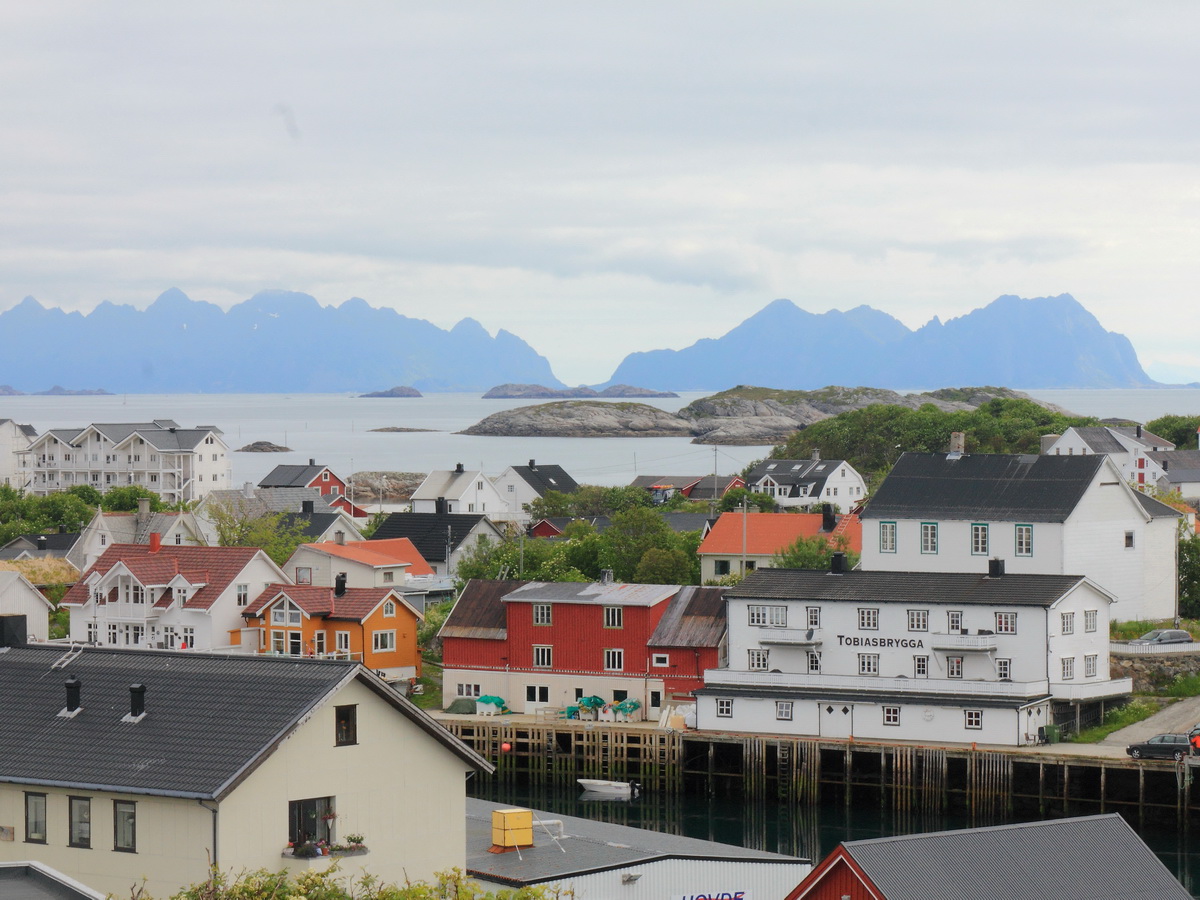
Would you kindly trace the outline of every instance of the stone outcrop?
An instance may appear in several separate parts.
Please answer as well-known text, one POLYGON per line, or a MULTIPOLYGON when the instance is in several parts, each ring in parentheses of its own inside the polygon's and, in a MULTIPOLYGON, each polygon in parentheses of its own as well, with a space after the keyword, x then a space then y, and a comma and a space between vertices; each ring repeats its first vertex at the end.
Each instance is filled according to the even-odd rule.
POLYGON ((1113 678, 1131 677, 1133 681, 1133 691, 1138 693, 1157 691, 1170 684, 1178 678, 1200 674, 1200 646, 1195 652, 1146 655, 1126 655, 1114 650, 1110 656, 1110 673, 1113 678))
POLYGON ((536 384, 510 384, 495 386, 484 394, 482 399, 575 399, 598 398, 670 398, 679 397, 676 393, 668 391, 659 391, 622 384, 613 385, 599 392, 587 386, 581 386, 573 388, 555 389, 536 384))
POLYGON ((474 435, 545 437, 606 437, 611 436, 634 437, 689 437, 695 434, 690 424, 673 414, 645 404, 597 401, 561 401, 553 403, 517 408, 493 414, 460 433, 474 435))
POLYGON ((423 396, 421 392, 410 386, 396 386, 389 389, 362 394, 361 393, 360 398, 419 398, 423 396))
POLYGON ((356 500, 361 504, 375 502, 401 502, 409 500, 416 489, 427 476, 423 473, 387 471, 361 471, 353 473, 350 479, 354 485, 356 500))
POLYGON ((292 452, 290 448, 267 441, 256 441, 239 448, 234 452, 263 453, 292 452))

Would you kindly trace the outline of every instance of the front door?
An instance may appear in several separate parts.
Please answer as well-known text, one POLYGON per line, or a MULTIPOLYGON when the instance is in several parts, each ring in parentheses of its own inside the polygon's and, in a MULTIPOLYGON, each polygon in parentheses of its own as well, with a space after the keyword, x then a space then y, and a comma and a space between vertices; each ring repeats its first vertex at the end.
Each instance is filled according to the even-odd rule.
POLYGON ((828 738, 848 738, 853 735, 854 721, 854 703, 831 701, 821 701, 819 705, 818 714, 820 725, 820 736, 828 738))

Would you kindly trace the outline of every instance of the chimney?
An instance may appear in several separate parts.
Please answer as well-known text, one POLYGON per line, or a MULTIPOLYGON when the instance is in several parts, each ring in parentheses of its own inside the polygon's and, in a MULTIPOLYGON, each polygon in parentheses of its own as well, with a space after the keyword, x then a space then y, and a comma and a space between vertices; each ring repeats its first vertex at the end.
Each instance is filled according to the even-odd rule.
POLYGON ((248 481, 243 484, 242 494, 245 499, 253 499, 255 495, 254 492, 254 486, 253 482, 248 481))
POLYGON ((138 497, 137 504, 136 521, 139 527, 145 525, 149 520, 151 512, 150 507, 150 499, 146 497, 138 497))
POLYGON ((830 533, 835 530, 837 523, 836 516, 833 511, 832 505, 828 503, 822 503, 822 523, 821 530, 826 533, 830 533))
POLYGON ((830 573, 840 575, 845 573, 846 569, 846 557, 844 552, 838 551, 830 555, 830 573))
POLYGON ((1044 455, 1048 454, 1050 449, 1057 440, 1061 438, 1061 434, 1056 434, 1053 433, 1044 435, 1040 439, 1040 453, 1044 455))
POLYGON ((962 432, 952 432, 950 436, 949 448, 949 452, 961 454, 965 452, 965 434, 962 432))
POLYGON ((600 582, 602 584, 612 584, 614 580, 613 569, 602 569, 601 573, 600 582))
POLYGON ((58 534, 67 534, 66 525, 59 524, 58 529, 58 534))
POLYGON ((816 462, 820 460, 820 453, 819 449, 813 449, 811 452, 811 461, 816 462))
POLYGON ((161 547, 161 533, 154 532, 149 535, 149 545, 151 553, 156 553, 160 551, 161 547))
POLYGON ((1136 424, 1136 437, 1140 439, 1143 434, 1143 428, 1141 424, 1136 424))
POLYGON ((989 565, 988 578, 1000 578, 1004 576, 1005 572, 1005 560, 998 558, 990 558, 989 565))
POLYGON ((464 474, 464 465, 460 462, 456 464, 455 474, 464 474))
POLYGON ((335 586, 334 593, 335 597, 341 597, 345 595, 347 584, 347 574, 343 572, 336 575, 335 580, 335 586))
POLYGON ((70 715, 75 713, 80 709, 81 697, 81 682, 76 676, 72 675, 65 680, 66 700, 65 714, 70 715))
POLYGON ((443 497, 438 497, 435 502, 435 511, 439 516, 447 513, 447 500, 443 497))
POLYGON ((530 459, 528 463, 528 467, 532 470, 536 470, 536 464, 534 459, 530 459))
POLYGON ((44 535, 38 535, 36 539, 36 549, 40 551, 46 549, 47 541, 47 537, 44 535))
POLYGON ((301 513, 305 515, 314 515, 314 500, 310 499, 302 500, 301 513))
POLYGON ((144 684, 137 683, 130 686, 130 706, 129 719, 133 720, 137 720, 145 714, 145 698, 146 688, 144 684))
POLYGON ((15 614, 0 615, 0 647, 17 647, 24 646, 27 642, 27 620, 25 615, 15 614))
POLYGON ((341 530, 337 530, 334 535, 336 544, 344 547, 345 541, 345 532, 341 530))
POLYGON ((309 466, 314 466, 316 465, 315 460, 314 458, 310 458, 309 461, 309 466))

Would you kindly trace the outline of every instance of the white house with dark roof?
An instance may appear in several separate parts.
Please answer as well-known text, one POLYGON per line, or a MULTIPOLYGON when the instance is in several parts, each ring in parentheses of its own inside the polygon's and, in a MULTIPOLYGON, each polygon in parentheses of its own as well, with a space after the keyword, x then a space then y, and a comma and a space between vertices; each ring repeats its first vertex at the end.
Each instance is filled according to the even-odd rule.
POLYGON ((1184 499, 1193 500, 1200 498, 1200 450, 1176 450, 1165 452, 1148 452, 1144 454, 1146 483, 1168 492, 1178 492, 1184 499))
POLYGON ((453 575, 457 568, 458 560, 466 553, 472 552, 481 540, 495 542, 504 539, 504 533, 487 515, 447 512, 423 513, 415 512, 407 513, 392 513, 379 526, 371 536, 370 541, 390 540, 396 538, 408 538, 436 575, 443 577, 453 575))
POLYGON ((136 512, 109 512, 99 509, 83 529, 73 557, 67 557, 83 571, 92 565, 114 544, 149 544, 154 533, 161 543, 177 546, 205 546, 209 543, 195 514, 189 511, 151 511, 149 498, 141 498, 136 512))
POLYGON ((38 435, 35 429, 29 425, 24 425, 7 418, 0 418, 0 485, 7 485, 21 490, 28 486, 27 470, 25 465, 28 461, 24 454, 38 435))
POLYGON ((411 512, 419 513, 484 514, 493 519, 504 518, 510 513, 508 503, 491 479, 480 470, 466 470, 462 463, 457 463, 455 470, 437 470, 430 472, 411 496, 411 512))
POLYGON ((61 604, 70 611, 70 637, 74 641, 105 646, 205 650, 231 647, 234 632, 239 633, 246 626, 241 613, 267 584, 289 581, 280 568, 258 548, 163 545, 152 537, 149 544, 119 544, 111 546, 67 593, 61 604))
POLYGON ((572 493, 578 489, 578 484, 561 466, 550 464, 539 464, 531 458, 526 466, 509 466, 492 482, 506 505, 506 514, 500 517, 510 521, 528 522, 530 518, 526 506, 551 491, 562 493, 572 493))
POLYGON ((821 459, 818 451, 814 451, 809 460, 766 459, 754 467, 745 478, 747 489, 773 498, 781 508, 806 508, 822 503, 828 503, 846 511, 863 500, 867 492, 866 481, 847 461, 838 459, 821 459))
POLYGON ((927 740, 1019 745, 1037 742, 1040 729, 1050 724, 1075 724, 1097 712, 1104 702, 1129 695, 1131 680, 1109 677, 1109 613, 1112 596, 1081 576, 1005 574, 998 559, 988 574, 844 571, 838 568, 839 555, 831 571, 759 569, 727 592, 729 667, 705 671, 705 686, 696 692, 699 729, 876 740, 927 740))
POLYGON ((1010 574, 1080 574, 1114 597, 1112 616, 1117 621, 1172 618, 1177 609, 1177 568, 1176 555, 1178 511, 1130 487, 1109 455, 903 454, 862 512, 862 569, 871 571, 986 572, 991 557, 1003 558, 1010 574))
POLYGON ((1101 426, 1071 427, 1060 436, 1048 436, 1042 440, 1045 445, 1042 452, 1047 455, 1108 455, 1120 471, 1123 478, 1140 489, 1155 483, 1146 476, 1146 454, 1153 452, 1173 451, 1176 447, 1172 442, 1153 434, 1139 425, 1126 426, 1101 426))
POLYGON ((29 474, 28 490, 35 495, 44 495, 86 483, 102 492, 121 486, 139 485, 157 493, 168 504, 200 500, 209 491, 229 488, 231 479, 231 459, 220 429, 212 426, 181 427, 169 418, 142 423, 95 423, 79 429, 53 429, 34 439, 28 448, 20 453, 23 467, 29 474))
POLYGON ((439 871, 464 865, 466 775, 493 767, 361 665, 352 662, 166 652, 152 653, 89 647, 64 653, 66 647, 8 645, 0 655, 0 694, 9 699, 0 736, 0 820, 15 830, 14 840, 0 841, 0 864, 33 859, 93 888, 121 897, 145 885, 146 893, 165 898, 207 877, 211 865, 231 876, 260 869, 297 874, 338 864, 341 874, 357 881, 365 872, 391 883, 432 878, 439 871), (364 849, 305 859, 294 848, 317 840, 344 847, 351 833, 361 836, 364 849))

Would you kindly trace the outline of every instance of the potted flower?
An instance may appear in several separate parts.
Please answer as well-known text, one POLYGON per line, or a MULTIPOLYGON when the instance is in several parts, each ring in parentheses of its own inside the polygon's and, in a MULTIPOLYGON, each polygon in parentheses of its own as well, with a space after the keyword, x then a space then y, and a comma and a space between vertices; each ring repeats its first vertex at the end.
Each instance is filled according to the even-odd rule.
POLYGON ((292 851, 293 857, 297 858, 310 859, 320 855, 319 847, 311 841, 305 841, 305 842, 294 845, 292 851))
POLYGON ((353 833, 346 835, 345 840, 349 850, 353 851, 366 849, 363 835, 355 833, 353 833))

